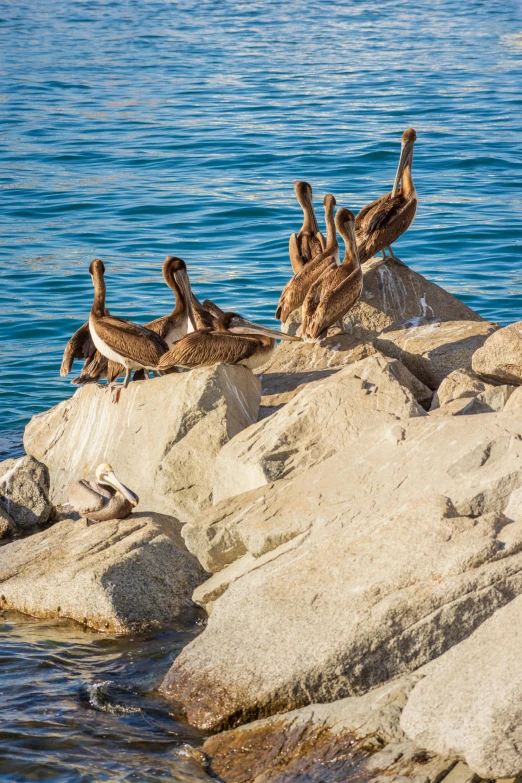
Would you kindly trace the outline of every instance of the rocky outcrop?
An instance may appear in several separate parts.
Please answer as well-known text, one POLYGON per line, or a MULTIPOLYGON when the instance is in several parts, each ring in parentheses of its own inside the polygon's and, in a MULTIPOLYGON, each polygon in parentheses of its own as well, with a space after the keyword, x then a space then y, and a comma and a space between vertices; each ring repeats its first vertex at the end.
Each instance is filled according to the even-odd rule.
POLYGON ((407 368, 427 386, 432 389, 437 389, 448 375, 458 369, 471 369, 473 355, 483 345, 486 340, 498 327, 486 321, 442 321, 423 319, 417 322, 405 321, 392 325, 382 332, 374 342, 375 347, 388 356, 399 359, 407 368))
POLYGON ((473 357, 473 371, 485 377, 506 384, 518 385, 522 384, 522 322, 516 322, 495 332, 487 340, 475 353, 473 357))
POLYGON ((498 611, 467 639, 425 669, 425 676, 412 691, 402 717, 402 725, 406 733, 420 745, 432 751, 464 759, 475 772, 487 779, 516 777, 522 770, 522 668, 520 664, 520 651, 522 643, 522 597, 518 597, 506 606, 498 611))
MULTIPOLYGON (((442 288, 431 282, 397 259, 390 259, 383 263, 382 259, 373 259, 363 264, 363 292, 361 298, 345 318, 345 329, 364 341, 370 341, 393 323, 409 319, 438 319, 442 321, 479 321, 484 320, 479 315, 442 288)), ((292 334, 297 334, 301 321, 301 311, 297 310, 291 314, 283 329, 292 334)))
POLYGON ((190 721, 205 728, 216 728, 319 701, 330 701, 366 691, 421 666, 462 640, 500 607, 522 591, 522 524, 503 515, 512 493, 522 485, 522 423, 516 414, 499 413, 486 416, 478 428, 475 417, 452 417, 441 420, 420 417, 403 420, 374 434, 371 442, 359 437, 340 453, 308 470, 224 503, 208 514, 201 530, 185 537, 191 550, 194 539, 218 568, 228 556, 229 564, 248 553, 258 557, 301 535, 300 541, 254 570, 249 570, 230 584, 216 601, 206 631, 182 652, 162 685, 166 695, 185 704, 190 721))
POLYGON ((67 617, 95 629, 112 633, 128 633, 142 631, 179 621, 186 622, 195 616, 196 607, 190 599, 193 591, 206 575, 195 558, 187 552, 180 534, 180 524, 174 519, 164 515, 135 513, 126 519, 95 523, 66 519, 43 531, 0 548, 0 608, 14 609, 38 617, 67 617))
POLYGON ((27 456, 17 459, 10 459, 0 463, 0 509, 2 513, 0 521, 0 538, 4 538, 10 535, 26 533, 48 522, 54 512, 53 506, 49 499, 49 473, 45 465, 31 457, 27 456))
POLYGON ((25 431, 24 444, 27 451, 48 466, 51 479, 51 497, 56 504, 66 502, 71 481, 84 477, 91 478, 99 462, 109 461, 122 480, 140 497, 140 509, 172 514, 184 520, 198 515, 211 501, 215 457, 225 443, 244 428, 257 420, 260 397, 260 384, 256 377, 245 367, 220 365, 145 381, 134 382, 122 393, 118 404, 114 404, 104 388, 94 385, 83 387, 70 399, 32 419, 25 431))
POLYGON ((398 419, 426 415, 409 390, 399 382, 398 363, 381 356, 372 356, 344 368, 331 377, 307 384, 287 405, 272 416, 246 429, 223 447, 216 460, 215 480, 213 494, 214 502, 245 492, 314 465, 341 450, 355 437, 364 432, 369 440, 376 429, 392 425, 398 419))

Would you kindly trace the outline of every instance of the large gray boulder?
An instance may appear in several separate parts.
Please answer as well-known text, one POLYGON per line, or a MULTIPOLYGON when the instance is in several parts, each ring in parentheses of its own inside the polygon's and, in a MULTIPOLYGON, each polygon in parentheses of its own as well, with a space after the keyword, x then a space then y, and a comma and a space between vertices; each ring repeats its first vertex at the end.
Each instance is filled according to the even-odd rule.
POLYGON ((260 397, 260 383, 250 370, 239 366, 218 365, 147 381, 134 382, 122 393, 118 404, 114 404, 104 388, 94 385, 84 386, 72 398, 31 420, 25 431, 24 444, 27 452, 46 464, 50 472, 52 500, 57 504, 67 501, 70 482, 83 477, 91 479, 98 464, 107 460, 121 478, 140 498, 140 510, 172 514, 184 521, 195 516, 211 502, 215 457, 226 442, 257 419, 260 397))
POLYGON ((522 637, 522 595, 498 611, 467 639, 425 669, 426 676, 416 686, 410 695, 401 720, 403 729, 416 743, 430 750, 464 759, 474 772, 486 779, 513 778, 522 772, 522 672, 521 659, 522 637))
MULTIPOLYGON (((345 329, 365 341, 370 341, 393 323, 409 319, 429 318, 444 321, 481 321, 482 317, 442 288, 431 282, 399 260, 390 259, 383 263, 382 259, 373 259, 363 264, 363 292, 360 299, 345 318, 345 329)), ((301 309, 292 313, 283 328, 291 334, 297 333, 301 322, 301 309)))
POLYGON ((180 522, 165 515, 135 513, 126 519, 95 523, 65 519, 44 531, 0 547, 0 607, 13 609, 38 617, 67 617, 100 631, 123 634, 147 630, 173 622, 187 622, 197 609, 191 600, 191 593, 206 575, 194 556, 187 552, 180 534, 180 522))
POLYGON ((215 599, 206 631, 182 652, 161 686, 166 696, 184 704, 191 723, 213 729, 317 702, 326 702, 362 693, 416 669, 457 644, 522 589, 522 522, 504 515, 513 493, 522 486, 522 421, 515 413, 490 413, 478 428, 476 417, 462 416, 436 420, 425 417, 408 418, 374 433, 370 442, 362 434, 341 452, 306 471, 222 503, 210 512, 197 541, 211 551, 218 571, 249 553, 255 558, 280 547, 262 566, 249 568, 225 582, 222 594, 215 599), (294 546, 281 546, 300 537, 294 546))
POLYGON ((522 320, 500 329, 490 336, 474 355, 472 364, 474 372, 501 383, 517 385, 522 384, 522 320))
POLYGON ((54 511, 53 505, 49 498, 49 473, 47 467, 30 456, 26 456, 18 459, 8 459, 0 464, 0 509, 3 513, 0 525, 0 538, 15 534, 26 533, 48 522, 54 511))
POLYGON ((415 322, 409 320, 394 324, 382 332, 374 341, 374 346, 388 356, 399 359, 412 373, 431 389, 437 389, 448 375, 458 369, 471 369, 473 355, 485 342, 488 337, 497 329, 498 325, 483 321, 443 321, 431 319, 422 319, 415 322))
POLYGON ((403 418, 426 415, 409 390, 399 382, 398 363, 377 354, 350 365, 330 377, 306 384, 293 399, 274 415, 246 429, 223 447, 216 460, 215 478, 213 494, 214 503, 290 475, 320 462, 346 446, 349 441, 364 431, 369 440, 373 431, 403 418))

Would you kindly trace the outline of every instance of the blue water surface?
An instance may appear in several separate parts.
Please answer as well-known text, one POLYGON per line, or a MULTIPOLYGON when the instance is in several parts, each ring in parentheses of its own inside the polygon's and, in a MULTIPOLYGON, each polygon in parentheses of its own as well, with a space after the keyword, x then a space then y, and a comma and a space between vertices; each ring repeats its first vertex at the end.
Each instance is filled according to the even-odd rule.
POLYGON ((93 295, 87 267, 93 256, 103 257, 108 271, 108 304, 111 311, 142 322, 170 311, 173 299, 161 278, 161 263, 168 252, 185 258, 197 293, 272 325, 275 303, 289 274, 288 235, 300 226, 301 213, 292 190, 296 177, 312 182, 320 214, 322 194, 332 190, 340 204, 356 210, 389 188, 395 174, 401 131, 411 124, 419 132, 413 167, 420 203, 415 225, 396 243, 396 252, 415 269, 449 289, 486 317, 505 324, 522 317, 521 221, 522 123, 522 6, 517 0, 454 0, 314 2, 203 0, 48 0, 44 3, 21 0, 1 3, 1 166, 0 431, 21 429, 30 416, 69 396, 75 389, 58 374, 63 344, 88 314, 93 295))

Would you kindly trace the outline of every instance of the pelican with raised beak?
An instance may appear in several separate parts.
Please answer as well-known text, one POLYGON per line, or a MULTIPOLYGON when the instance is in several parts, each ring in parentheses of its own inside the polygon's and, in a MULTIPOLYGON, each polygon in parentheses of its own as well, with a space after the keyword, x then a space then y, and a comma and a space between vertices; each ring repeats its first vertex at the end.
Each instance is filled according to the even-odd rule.
POLYGON ((102 463, 95 469, 96 481, 79 480, 71 484, 69 492, 69 502, 61 507, 67 510, 74 510, 82 516, 93 521, 103 521, 115 519, 123 519, 129 516, 133 509, 139 502, 138 496, 122 483, 116 476, 110 464, 102 463))
POLYGON ((99 259, 94 259, 89 268, 95 290, 94 299, 89 320, 89 327, 92 339, 98 351, 109 360, 124 366, 126 374, 122 387, 127 388, 132 370, 155 370, 160 358, 168 349, 168 345, 160 336, 150 329, 133 323, 127 320, 106 314, 105 304, 106 290, 104 277, 105 269, 103 262, 99 259))
POLYGON ((339 246, 337 240, 334 216, 336 201, 333 195, 328 194, 324 197, 325 217, 327 232, 327 238, 325 250, 306 263, 301 270, 294 275, 288 282, 282 292, 276 312, 276 318, 284 324, 291 313, 302 305, 308 292, 313 285, 328 268, 337 266, 339 262, 339 246))
POLYGON ((216 325, 212 328, 199 329, 189 334, 176 343, 170 350, 161 357, 157 366, 158 371, 165 372, 177 367, 190 369, 218 364, 227 364, 242 365, 253 370, 268 361, 273 353, 277 339, 299 341, 297 338, 251 322, 232 312, 228 312, 216 319, 216 325))
POLYGON ((329 327, 342 320, 345 314, 350 310, 360 297, 363 287, 363 280, 362 271, 359 263, 355 232, 355 219, 353 214, 349 209, 341 208, 337 211, 335 220, 337 228, 345 243, 345 253, 343 261, 340 266, 327 270, 308 293, 302 308, 303 317, 302 322, 302 336, 317 339, 325 335, 329 327))
POLYGON ((297 198, 303 210, 303 224, 298 234, 293 233, 290 238, 289 245, 290 260, 294 273, 298 272, 313 258, 324 251, 326 243, 324 238, 319 229, 313 205, 312 189, 309 183, 302 181, 296 181, 294 188, 297 198))
POLYGON ((387 257, 385 252, 387 248, 391 258, 396 258, 390 245, 409 228, 416 214, 418 199, 412 176, 412 166, 414 146, 417 137, 416 132, 412 127, 403 132, 400 158, 392 191, 366 206, 357 215, 355 226, 355 230, 360 263, 363 263, 381 251, 384 259, 387 257))

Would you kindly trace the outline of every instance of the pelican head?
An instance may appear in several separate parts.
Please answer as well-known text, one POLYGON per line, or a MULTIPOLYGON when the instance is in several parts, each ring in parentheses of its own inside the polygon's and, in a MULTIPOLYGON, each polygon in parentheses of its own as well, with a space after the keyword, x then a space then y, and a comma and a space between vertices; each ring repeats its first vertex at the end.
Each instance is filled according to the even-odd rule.
POLYGON ((95 258, 91 263, 89 267, 89 272, 92 278, 96 275, 105 275, 105 267, 101 259, 95 258))
POLYGON ((184 261, 180 258, 170 255, 166 257, 166 258, 163 264, 163 273, 165 278, 169 273, 173 274, 179 270, 186 270, 186 265, 184 261))
POLYGON ((323 203, 326 211, 331 208, 335 207, 337 202, 336 201, 335 197, 331 194, 327 194, 324 196, 323 203))
POLYGON ((139 500, 138 496, 127 487, 119 481, 109 463, 102 463, 97 466, 95 474, 98 482, 111 487, 122 494, 131 504, 132 506, 136 506, 138 504, 139 500))
POLYGON ((294 184, 294 190, 297 198, 299 202, 303 208, 308 207, 312 201, 312 188, 310 184, 304 181, 296 181, 294 184))
POLYGON ((396 196, 402 177, 404 169, 409 165, 411 167, 413 159, 413 152, 414 146, 417 136, 416 132, 413 128, 409 128, 402 133, 401 154, 392 191, 392 199, 396 196))
POLYGON ((182 292, 192 325, 196 328, 192 304, 192 294, 190 282, 187 270, 186 263, 180 258, 173 256, 168 256, 163 265, 163 273, 168 285, 170 279, 174 278, 182 292))
POLYGON ((343 237, 353 229, 355 224, 355 217, 353 213, 347 208, 342 207, 337 211, 335 220, 337 228, 339 232, 343 237))
POLYGON ((225 313, 225 314, 218 319, 219 327, 223 330, 239 335, 246 335, 253 336, 258 335, 267 337, 278 340, 297 341, 301 341, 300 338, 283 333, 277 330, 254 323, 233 312, 225 313))

